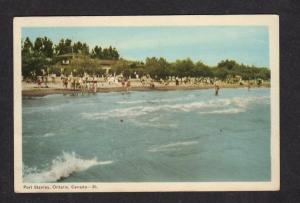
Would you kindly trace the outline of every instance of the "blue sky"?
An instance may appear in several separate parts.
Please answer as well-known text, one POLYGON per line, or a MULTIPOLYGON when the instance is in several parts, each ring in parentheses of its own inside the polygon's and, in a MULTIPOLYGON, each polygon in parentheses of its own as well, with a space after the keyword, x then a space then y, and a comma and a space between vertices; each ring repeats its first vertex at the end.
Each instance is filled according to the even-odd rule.
POLYGON ((183 59, 188 57, 195 61, 200 60, 209 65, 215 65, 220 61, 224 59, 232 59, 245 64, 259 66, 269 67, 269 49, 268 32, 267 27, 261 26, 164 26, 162 27, 157 26, 153 27, 37 27, 30 27, 22 28, 22 39, 29 37, 33 42, 36 37, 48 36, 55 44, 62 38, 69 38, 73 41, 77 41, 86 42, 89 46, 91 50, 96 44, 102 47, 106 47, 110 45, 116 47, 122 57, 128 59, 139 60, 143 60, 147 57, 163 57, 170 61, 174 61, 177 59, 183 59))

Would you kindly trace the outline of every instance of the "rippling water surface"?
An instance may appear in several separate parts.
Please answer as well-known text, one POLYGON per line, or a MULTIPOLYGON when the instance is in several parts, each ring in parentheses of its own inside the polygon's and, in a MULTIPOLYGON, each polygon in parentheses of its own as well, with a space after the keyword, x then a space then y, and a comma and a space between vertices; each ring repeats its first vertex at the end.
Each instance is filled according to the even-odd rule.
POLYGON ((120 93, 120 92, 83 95, 50 95, 43 97, 23 98, 23 177, 25 182, 100 182, 181 181, 270 181, 270 89, 265 88, 248 90, 242 89, 221 89, 218 97, 214 96, 213 90, 159 91, 120 93))

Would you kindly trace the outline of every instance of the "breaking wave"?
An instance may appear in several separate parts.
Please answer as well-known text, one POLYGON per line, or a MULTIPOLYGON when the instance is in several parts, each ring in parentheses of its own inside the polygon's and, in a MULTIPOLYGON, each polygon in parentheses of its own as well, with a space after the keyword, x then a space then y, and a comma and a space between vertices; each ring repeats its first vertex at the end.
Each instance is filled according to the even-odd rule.
POLYGON ((187 95, 189 96, 179 98, 167 99, 158 99, 144 100, 128 101, 119 101, 115 103, 122 104, 135 104, 152 103, 159 103, 166 102, 166 103, 168 102, 183 101, 189 100, 194 97, 196 96, 193 95, 187 95))
POLYGON ((188 112, 200 110, 199 114, 202 113, 203 109, 208 109, 210 113, 238 113, 246 111, 247 108, 250 103, 256 103, 265 102, 267 97, 252 97, 248 98, 237 97, 230 99, 218 99, 200 102, 196 102, 176 104, 166 104, 151 106, 136 106, 125 108, 120 108, 112 110, 106 112, 86 113, 81 113, 81 118, 86 119, 93 120, 115 118, 134 118, 156 112, 171 111, 175 111, 188 112))
POLYGON ((48 170, 39 171, 35 168, 30 168, 24 167, 24 174, 23 176, 24 182, 36 183, 55 182, 61 179, 69 177, 71 174, 89 169, 91 167, 99 165, 104 165, 113 163, 113 161, 103 161, 99 162, 96 158, 86 160, 81 158, 74 153, 75 152, 69 153, 63 152, 63 154, 53 160, 51 165, 48 170))
POLYGON ((195 145, 198 144, 198 141, 189 141, 185 142, 180 142, 172 143, 164 145, 156 146, 158 147, 153 147, 147 150, 147 151, 151 152, 155 152, 172 151, 177 150, 183 147, 191 145, 195 145))
POLYGON ((235 114, 243 112, 247 111, 245 110, 247 109, 239 108, 231 108, 229 109, 216 110, 205 112, 199 112, 199 114, 235 114))

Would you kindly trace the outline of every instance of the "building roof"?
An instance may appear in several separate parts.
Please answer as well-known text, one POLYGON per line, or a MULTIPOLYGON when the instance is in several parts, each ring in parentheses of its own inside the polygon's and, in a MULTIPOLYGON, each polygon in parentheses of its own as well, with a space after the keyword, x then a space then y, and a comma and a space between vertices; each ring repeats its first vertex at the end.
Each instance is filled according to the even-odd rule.
POLYGON ((54 57, 58 58, 72 58, 73 56, 73 54, 72 53, 67 53, 69 54, 58 55, 54 57))

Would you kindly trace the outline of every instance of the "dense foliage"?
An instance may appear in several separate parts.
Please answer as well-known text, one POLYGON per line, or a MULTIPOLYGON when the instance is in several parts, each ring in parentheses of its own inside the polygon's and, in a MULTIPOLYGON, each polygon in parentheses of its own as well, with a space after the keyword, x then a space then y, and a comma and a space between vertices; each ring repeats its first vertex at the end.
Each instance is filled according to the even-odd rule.
POLYGON ((110 45, 109 48, 103 48, 103 49, 99 46, 100 47, 96 46, 95 47, 92 51, 91 56, 92 58, 105 59, 112 59, 114 60, 119 59, 119 54, 117 50, 115 49, 117 48, 112 48, 110 45))
POLYGON ((182 78, 185 77, 204 77, 217 78, 225 81, 231 78, 240 77, 244 80, 262 79, 266 80, 270 80, 270 70, 267 68, 259 68, 252 66, 248 66, 243 64, 239 64, 232 60, 226 60, 222 61, 215 67, 210 67, 206 65, 200 61, 194 63, 191 59, 175 60, 177 61, 171 63, 162 58, 150 57, 152 58, 146 58, 145 63, 141 62, 120 60, 115 66, 114 64, 112 71, 118 74, 123 73, 127 77, 129 76, 134 77, 137 73, 139 76, 148 75, 152 78, 159 79, 165 79, 171 76, 182 78))
POLYGON ((169 62, 165 59, 156 57, 146 58, 145 61, 132 61, 121 59, 117 49, 111 46, 104 48, 100 46, 96 46, 90 51, 89 46, 85 43, 79 41, 74 43, 69 39, 61 39, 57 45, 54 45, 52 41, 46 37, 39 37, 35 39, 34 43, 27 37, 22 43, 22 75, 26 78, 34 77, 34 75, 41 75, 44 70, 49 73, 54 73, 58 75, 63 74, 68 75, 72 73, 74 75, 82 75, 85 73, 92 75, 102 75, 106 73, 102 68, 101 60, 113 60, 117 62, 112 65, 111 73, 122 74, 126 77, 146 76, 156 79, 165 79, 171 76, 182 78, 185 77, 204 77, 217 78, 225 81, 231 78, 240 77, 244 80, 259 79, 270 80, 270 69, 266 68, 257 67, 240 64, 233 60, 224 60, 220 62, 214 67, 210 67, 200 61, 194 62, 189 58, 173 62, 169 62), (62 64, 60 60, 71 57, 70 63, 67 65, 62 64))

